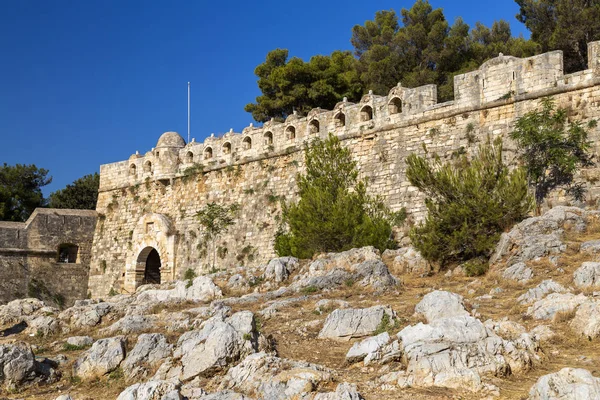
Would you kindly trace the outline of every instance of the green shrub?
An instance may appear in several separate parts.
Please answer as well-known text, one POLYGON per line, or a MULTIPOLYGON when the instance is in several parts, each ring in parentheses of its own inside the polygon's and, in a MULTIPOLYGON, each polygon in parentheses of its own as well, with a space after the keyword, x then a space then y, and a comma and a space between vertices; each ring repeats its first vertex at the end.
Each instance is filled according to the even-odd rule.
POLYGON ((189 268, 185 271, 184 276, 184 280, 192 280, 197 277, 197 275, 195 271, 193 269, 189 268))
POLYGON ((300 292, 306 295, 316 293, 319 289, 315 286, 311 286, 303 287, 300 292))
POLYGON ((283 204, 282 224, 275 237, 275 250, 280 257, 290 255, 300 258, 309 258, 319 252, 336 252, 371 245, 382 251, 388 248, 395 248, 396 244, 392 237, 392 225, 402 222, 402 215, 390 212, 380 198, 373 198, 366 194, 366 183, 358 178, 358 169, 349 149, 343 147, 338 138, 330 134, 326 140, 315 139, 310 145, 305 145, 305 157, 306 173, 297 177, 300 198, 297 204, 283 204))
POLYGON ((428 261, 437 262, 443 267, 450 263, 461 262, 481 257, 489 257, 502 232, 526 217, 534 209, 534 202, 527 185, 526 173, 521 167, 510 171, 503 161, 501 140, 496 140, 493 144, 489 141, 479 147, 477 153, 470 161, 465 154, 449 162, 443 162, 435 156, 429 161, 412 153, 407 159, 407 177, 412 185, 417 187, 426 197, 425 201, 428 213, 424 222, 412 228, 410 234, 412 243, 428 261))
POLYGON ((462 264, 462 268, 467 276, 480 276, 485 274, 489 268, 489 264, 487 260, 481 258, 477 258, 468 261, 462 264))
POLYGON ((514 131, 510 135, 521 152, 520 158, 526 168, 528 181, 535 189, 535 199, 538 207, 552 190, 559 187, 564 187, 569 195, 580 201, 584 199, 585 189, 582 184, 573 182, 575 173, 582 167, 593 165, 591 150, 593 145, 588 140, 588 130, 597 126, 597 120, 591 120, 586 127, 577 122, 568 122, 568 114, 566 109, 561 108, 557 109, 552 98, 541 99, 542 109, 530 111, 517 120, 514 131))

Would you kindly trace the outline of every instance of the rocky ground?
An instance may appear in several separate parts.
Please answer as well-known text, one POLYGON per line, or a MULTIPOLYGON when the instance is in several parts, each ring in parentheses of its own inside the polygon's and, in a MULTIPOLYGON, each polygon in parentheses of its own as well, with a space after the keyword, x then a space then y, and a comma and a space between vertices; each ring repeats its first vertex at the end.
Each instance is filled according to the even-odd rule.
POLYGON ((282 257, 258 268, 223 271, 189 281, 140 288, 134 295, 119 295, 101 300, 79 300, 74 307, 60 311, 33 299, 17 300, 0 307, 0 398, 23 399, 116 399, 120 400, 279 399, 351 400, 356 399, 600 399, 600 378, 596 378, 600 365, 600 212, 558 206, 542 216, 525 220, 503 236, 492 259, 493 267, 484 277, 467 278, 459 266, 448 272, 431 271, 426 262, 410 246, 381 254, 369 247, 303 261, 282 257))

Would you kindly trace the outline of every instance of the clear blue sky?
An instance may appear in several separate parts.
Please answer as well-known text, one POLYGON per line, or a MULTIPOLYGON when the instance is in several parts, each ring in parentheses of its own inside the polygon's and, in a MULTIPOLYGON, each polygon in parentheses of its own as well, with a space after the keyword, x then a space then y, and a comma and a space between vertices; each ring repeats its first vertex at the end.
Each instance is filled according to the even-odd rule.
MULTIPOLYGON (((49 170, 55 181, 43 190, 47 195, 82 176, 99 170, 99 165, 126 159, 137 150, 144 152, 153 147, 162 132, 175 129, 185 137, 187 129, 187 81, 192 83, 192 137, 201 142, 212 132, 219 134, 233 128, 238 132, 253 120, 243 109, 244 105, 253 101, 259 93, 253 71, 264 59, 267 52, 277 47, 290 49, 290 55, 307 59, 314 54, 327 54, 336 49, 350 49, 351 27, 373 17, 377 10, 409 8, 414 1, 347 1, 336 0, 308 2, 265 1, 59 0, 3 0, 0 17, 0 162, 34 164, 49 170)), ((513 0, 482 1, 478 0, 430 0, 434 8, 441 7, 450 23, 459 15, 472 26, 478 20, 489 26, 496 19, 508 19, 515 35, 528 33, 515 17, 519 9, 513 0)))

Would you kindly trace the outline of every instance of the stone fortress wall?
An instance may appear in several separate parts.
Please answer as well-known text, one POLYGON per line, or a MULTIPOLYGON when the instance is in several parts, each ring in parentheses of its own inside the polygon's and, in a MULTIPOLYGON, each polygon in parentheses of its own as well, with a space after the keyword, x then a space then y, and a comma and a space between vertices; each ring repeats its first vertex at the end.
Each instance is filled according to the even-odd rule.
POLYGON ((93 234, 96 222, 96 212, 89 210, 70 210, 37 208, 26 222, 0 222, 0 304, 16 299, 39 294, 40 289, 47 291, 42 296, 64 299, 65 306, 72 305, 75 300, 86 297, 93 234))
MULTIPOLYGON (((303 145, 316 137, 324 138, 330 132, 339 137, 352 152, 372 194, 381 195, 392 210, 406 209, 415 220, 421 218, 424 211, 423 199, 405 178, 405 159, 409 153, 435 153, 445 158, 461 152, 471 152, 486 137, 507 136, 517 118, 539 106, 539 99, 552 95, 560 107, 569 107, 572 118, 583 121, 600 118, 600 42, 589 43, 589 69, 564 76, 562 52, 556 51, 524 59, 501 55, 483 64, 480 69, 454 77, 455 100, 438 104, 436 85, 414 88, 394 87, 387 96, 365 95, 357 105, 343 100, 332 110, 313 109, 307 116, 290 115, 284 123, 269 121, 259 128, 251 125, 239 133, 231 131, 220 137, 211 136, 202 143, 185 141, 175 132, 162 134, 155 148, 144 154, 134 154, 126 161, 102 165, 100 171, 100 190, 97 208, 99 219, 94 237, 89 285, 92 296, 102 296, 111 290, 131 292, 144 281, 150 252, 155 249, 160 258, 160 276, 163 281, 180 278, 189 267, 199 274, 209 268, 200 228, 194 215, 209 202, 241 205, 236 225, 219 240, 218 268, 261 263, 274 256, 273 238, 280 221, 280 199, 288 201, 296 197, 295 175, 303 170, 303 145)), ((592 194, 599 192, 593 184, 598 178, 596 169, 582 173, 589 180, 592 194)), ((591 132, 597 154, 600 134, 597 127, 591 132)), ((506 145, 510 155, 511 145, 507 140, 506 145)))

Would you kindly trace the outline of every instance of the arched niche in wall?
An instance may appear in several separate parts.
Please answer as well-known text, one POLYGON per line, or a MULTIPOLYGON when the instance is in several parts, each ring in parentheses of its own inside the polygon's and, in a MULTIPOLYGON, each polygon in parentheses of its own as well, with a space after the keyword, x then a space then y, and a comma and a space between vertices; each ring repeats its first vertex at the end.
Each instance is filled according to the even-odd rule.
POLYGON ((318 119, 314 119, 310 121, 308 125, 308 131, 309 135, 314 135, 319 133, 320 131, 320 124, 318 119))
POLYGON ((267 146, 273 145, 273 133, 270 131, 268 131, 264 133, 264 145, 267 146))
POLYGON ((252 149, 252 139, 248 136, 247 136, 242 140, 243 148, 244 150, 248 150, 252 149))
POLYGON ((340 111, 340 112, 336 114, 334 118, 335 122, 335 127, 337 128, 344 127, 346 124, 346 117, 344 113, 340 111))
POLYGON ((187 163, 193 163, 194 161, 194 155, 192 151, 188 151, 186 154, 185 161, 187 163))
POLYGON ((373 110, 371 106, 367 105, 366 105, 361 109, 360 113, 360 117, 361 121, 369 121, 373 119, 373 110))
POLYGON ((213 156, 213 152, 212 147, 209 146, 205 148, 203 153, 204 155, 204 159, 211 159, 213 156))
POLYGON ((286 138, 291 141, 296 139, 296 130, 294 126, 291 125, 287 127, 285 131, 286 138))
POLYGON ((389 101, 388 106, 388 110, 390 115, 402 113, 402 100, 398 97, 394 97, 389 101))
POLYGON ((231 154, 232 147, 230 142, 225 142, 222 147, 222 153, 226 155, 231 154))

